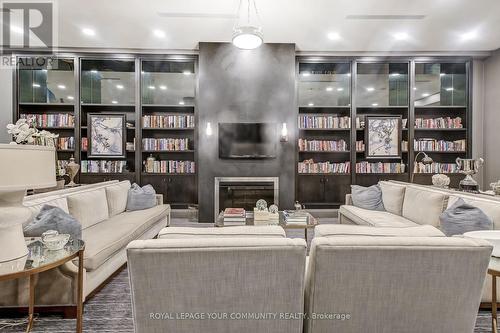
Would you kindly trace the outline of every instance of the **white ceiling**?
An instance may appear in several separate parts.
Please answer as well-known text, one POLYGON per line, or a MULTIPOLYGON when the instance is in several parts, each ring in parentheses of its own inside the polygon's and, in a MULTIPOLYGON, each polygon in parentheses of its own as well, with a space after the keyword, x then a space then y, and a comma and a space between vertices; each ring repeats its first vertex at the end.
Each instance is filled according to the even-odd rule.
MULTIPOLYGON (((256 0, 264 31, 264 40, 268 43, 295 43, 299 51, 366 51, 370 52, 381 51, 488 51, 500 48, 500 0, 256 0), (347 15, 423 15, 424 19, 372 19, 368 20, 346 19, 347 15), (476 38, 465 41, 460 36, 471 31, 476 32, 476 38), (406 40, 398 41, 392 36, 397 33, 406 33, 410 37, 406 40), (337 32, 341 38, 334 41, 327 37, 328 32, 337 32)), ((239 0, 58 0, 59 22, 59 47, 157 49, 196 50, 199 42, 230 42, 234 20, 228 17, 236 14, 239 0), (91 37, 81 34, 81 28, 93 28, 97 34, 91 37), (155 28, 165 31, 165 38, 157 38, 152 32, 155 28)))

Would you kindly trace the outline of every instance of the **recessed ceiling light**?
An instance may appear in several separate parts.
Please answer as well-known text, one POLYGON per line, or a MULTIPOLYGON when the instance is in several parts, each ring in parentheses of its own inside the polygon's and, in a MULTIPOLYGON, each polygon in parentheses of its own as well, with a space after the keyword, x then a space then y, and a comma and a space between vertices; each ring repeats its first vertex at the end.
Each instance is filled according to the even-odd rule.
POLYGON ((304 72, 300 74, 305 77, 311 76, 310 75, 310 73, 308 72, 304 72))
POLYGON ((167 86, 163 85, 161 85, 158 87, 162 90, 167 90, 167 86))
POLYGON ((328 39, 333 40, 339 40, 341 37, 339 33, 335 32, 331 32, 327 34, 328 39))
POLYGON ((124 86, 122 84, 118 84, 117 83, 116 88, 122 90, 120 89, 124 89, 124 86))
POLYGON ((49 70, 45 69, 42 69, 42 72, 47 72, 49 70))
POLYGON ((95 34, 96 34, 94 30, 90 28, 83 28, 82 31, 82 33, 88 36, 95 36, 95 34))
POLYGON ((462 41, 466 41, 474 39, 477 37, 477 32, 475 31, 472 31, 465 33, 461 35, 461 39, 462 41))
POLYGON ((179 105, 185 105, 185 102, 183 101, 179 101, 179 105))
POLYGON ((57 85, 58 88, 62 90, 65 90, 66 88, 66 86, 61 84, 57 85))
POLYGON ((455 89, 452 87, 448 87, 444 89, 447 91, 452 91, 455 89))
POLYGON ((153 33, 156 37, 161 38, 165 38, 166 36, 165 32, 161 30, 157 29, 153 30, 153 33))
POLYGON ((39 88, 40 86, 40 84, 34 83, 31 85, 35 88, 39 88))
POLYGON ((192 72, 188 70, 184 70, 183 73, 185 75, 191 75, 192 73, 192 72))
POLYGON ((428 93, 424 93, 423 92, 422 97, 427 97, 431 95, 428 93))
POLYGON ((347 73, 347 76, 350 77, 351 77, 351 73, 347 73))
POLYGON ((326 89, 324 90, 329 91, 333 91, 333 87, 326 87, 326 89))
POLYGON ((145 71, 141 71, 141 74, 145 74, 145 71))
POLYGON ((445 76, 447 74, 445 73, 440 73, 440 76, 445 76))
POLYGON ((369 92, 372 92, 376 89, 373 87, 368 87, 365 89, 369 92))
POLYGON ((72 96, 67 96, 67 99, 70 100, 74 100, 74 97, 72 96))
POLYGON ((401 74, 396 72, 394 73, 389 74, 394 77, 397 77, 401 74))
POLYGON ((17 26, 11 25, 10 27, 10 31, 18 34, 24 34, 24 32, 23 28, 21 28, 17 26))
POLYGON ((413 90, 417 90, 417 87, 413 87, 413 90))
POLYGON ((117 104, 119 103, 115 100, 111 101, 112 104, 117 104))
POLYGON ((406 32, 398 32, 400 33, 396 33, 393 35, 394 39, 399 40, 406 40, 410 37, 409 36, 406 32))
POLYGON ((378 103, 372 103, 372 106, 378 106, 378 103))
POLYGON ((338 90, 336 91, 342 91, 345 89, 341 87, 340 87, 336 89, 338 90))
POLYGON ((314 107, 314 103, 310 102, 309 104, 308 102, 308 106, 312 107, 313 105, 314 107))
POLYGON ((98 73, 98 71, 94 69, 90 71, 90 72, 94 74, 98 73))
POLYGON ((148 89, 155 90, 155 86, 154 86, 151 85, 147 87, 150 88, 148 89))

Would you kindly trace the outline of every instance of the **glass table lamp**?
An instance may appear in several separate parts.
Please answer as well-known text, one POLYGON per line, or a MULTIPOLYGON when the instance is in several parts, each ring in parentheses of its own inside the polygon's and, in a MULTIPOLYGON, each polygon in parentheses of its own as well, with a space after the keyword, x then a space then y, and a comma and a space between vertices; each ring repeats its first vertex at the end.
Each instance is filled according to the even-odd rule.
POLYGON ((0 270, 16 269, 16 265, 23 267, 28 254, 28 250, 24 239, 23 226, 32 216, 31 211, 22 204, 27 189, 49 188, 56 186, 55 159, 55 149, 51 147, 30 145, 0 144, 0 270))

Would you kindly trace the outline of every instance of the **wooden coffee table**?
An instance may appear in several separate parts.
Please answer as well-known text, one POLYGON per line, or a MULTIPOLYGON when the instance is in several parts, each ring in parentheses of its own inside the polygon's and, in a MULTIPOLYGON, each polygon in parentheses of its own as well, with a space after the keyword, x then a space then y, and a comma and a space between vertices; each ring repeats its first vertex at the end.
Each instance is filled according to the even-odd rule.
MULTIPOLYGON (((319 219, 316 218, 309 213, 304 211, 307 216, 307 224, 287 224, 285 221, 284 215, 282 211, 279 211, 279 221, 278 225, 282 227, 286 230, 287 229, 303 229, 304 231, 305 240, 308 241, 308 229, 314 229, 319 223, 319 219)), ((217 217, 215 223, 215 227, 222 227, 242 225, 255 225, 254 222, 253 215, 247 213, 246 223, 237 223, 224 224, 224 217, 222 211, 217 217)), ((259 225, 266 225, 264 224, 256 224, 259 225)))

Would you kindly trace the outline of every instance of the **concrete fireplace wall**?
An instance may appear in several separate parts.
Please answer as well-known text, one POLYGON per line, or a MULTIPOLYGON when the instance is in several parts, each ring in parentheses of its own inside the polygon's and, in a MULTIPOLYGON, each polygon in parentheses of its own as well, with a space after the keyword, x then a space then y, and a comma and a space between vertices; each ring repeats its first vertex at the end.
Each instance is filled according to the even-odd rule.
POLYGON ((200 43, 199 68, 199 84, 197 105, 198 109, 198 138, 199 222, 214 222, 214 177, 279 177, 279 209, 293 208, 295 185, 294 176, 296 165, 294 150, 297 132, 295 86, 295 44, 266 44, 255 50, 240 50, 228 43, 200 43), (287 123, 289 134, 289 142, 277 144, 277 158, 268 160, 229 160, 219 159, 218 150, 218 122, 269 122, 278 124, 278 136, 283 122, 287 123), (205 130, 207 122, 211 123, 214 132, 208 137, 205 130))

